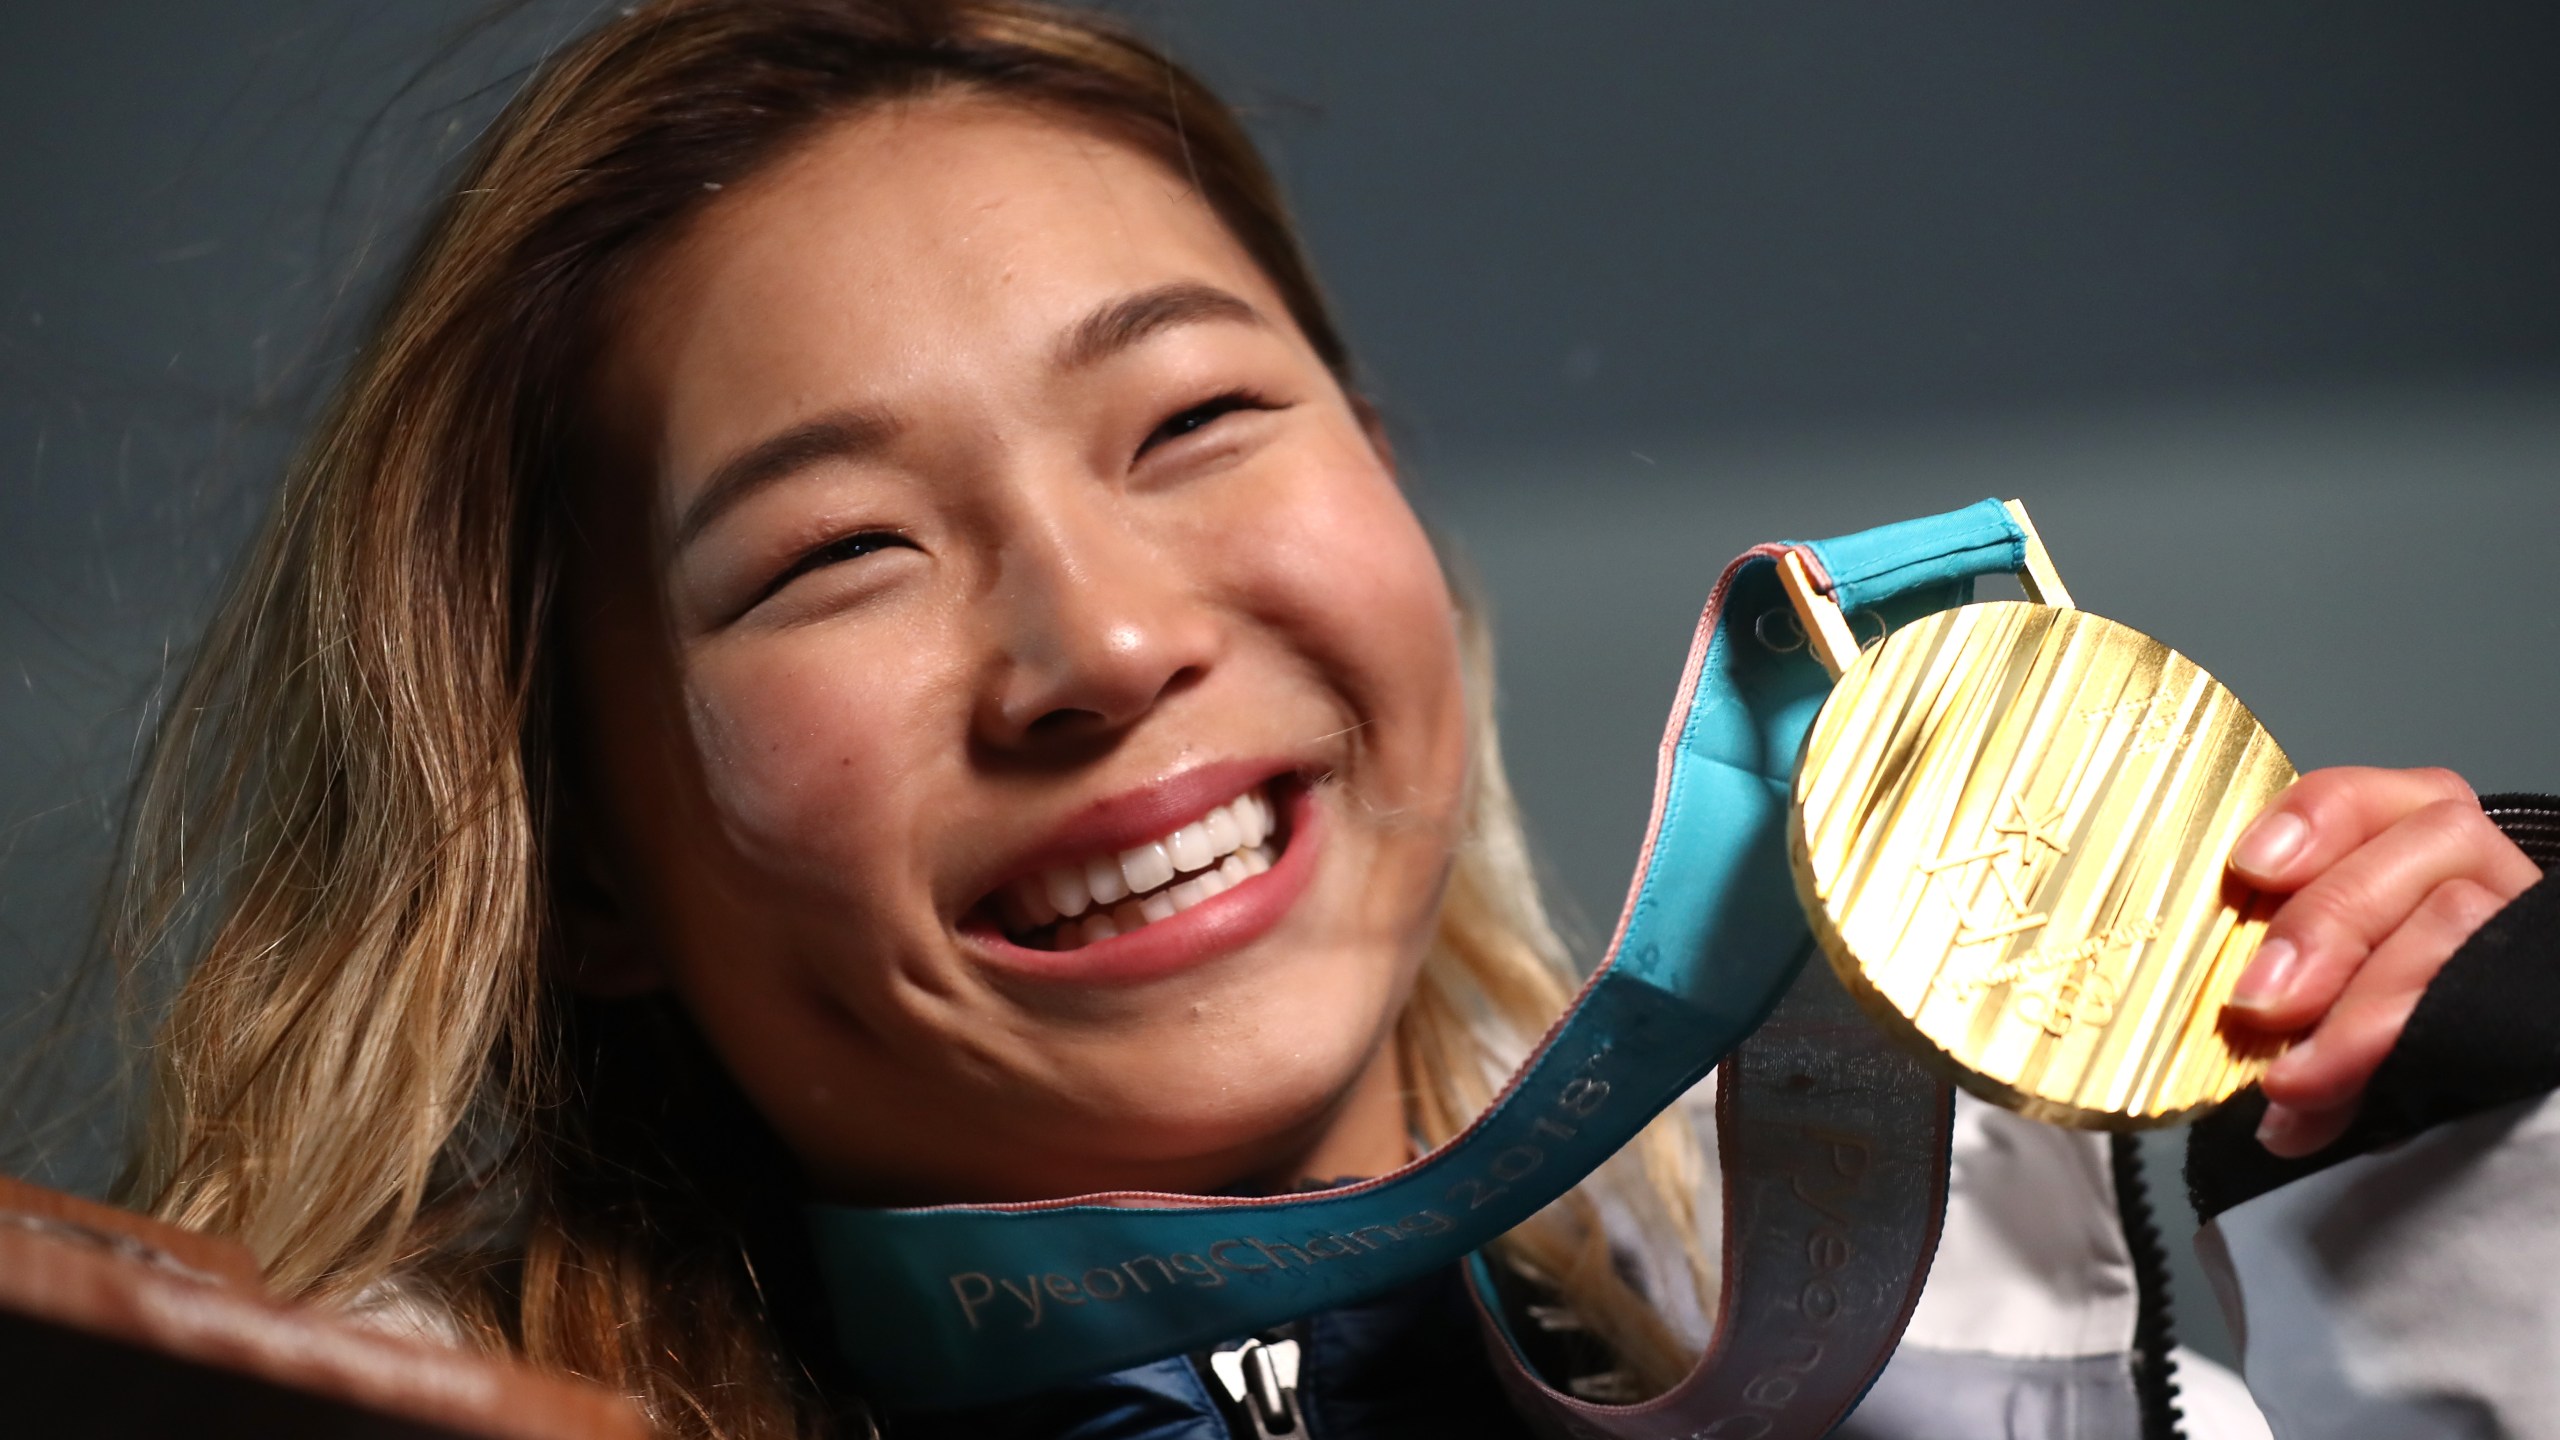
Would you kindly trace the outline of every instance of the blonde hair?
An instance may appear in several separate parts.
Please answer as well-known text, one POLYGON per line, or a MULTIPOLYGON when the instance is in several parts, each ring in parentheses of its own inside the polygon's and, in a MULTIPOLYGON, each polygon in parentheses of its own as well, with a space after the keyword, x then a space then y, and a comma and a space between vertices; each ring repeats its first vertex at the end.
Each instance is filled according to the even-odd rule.
MULTIPOLYGON (((433 223, 283 493, 170 709, 137 790, 110 949, 130 974, 163 956, 191 963, 155 1048, 151 1099, 124 1197, 172 1221, 242 1239, 284 1293, 347 1305, 394 1288, 448 1316, 466 1336, 633 1394, 670 1435, 791 1435, 822 1428, 820 1400, 765 1318, 794 1304, 786 1278, 750 1270, 726 1199, 682 1165, 615 1139, 610 1055, 618 1045, 685 1045, 668 1016, 600 1020, 552 988, 551 870, 562 816, 553 752, 553 598, 579 450, 578 389, 604 296, 695 207, 830 120, 881 100, 952 87, 1052 108, 1116 134, 1184 174, 1272 278, 1313 345, 1348 383, 1349 361, 1268 176, 1231 112, 1164 56, 1097 17, 996 0, 667 0, 626 11, 551 58, 495 126, 433 223)), ((1396 1032, 1416 1131, 1436 1142, 1460 1130, 1568 997, 1574 976, 1543 909, 1495 742, 1489 649, 1473 625, 1466 636, 1476 729, 1471 814, 1428 961, 1396 1032)), ((1502 1242, 1503 1257, 1552 1287, 1647 1381, 1679 1369, 1679 1344, 1619 1271, 1592 1195, 1580 1190, 1502 1242)), ((1632 1204, 1707 1279, 1690 1206, 1700 1175, 1695 1143, 1665 1124, 1640 1145, 1632 1204)))

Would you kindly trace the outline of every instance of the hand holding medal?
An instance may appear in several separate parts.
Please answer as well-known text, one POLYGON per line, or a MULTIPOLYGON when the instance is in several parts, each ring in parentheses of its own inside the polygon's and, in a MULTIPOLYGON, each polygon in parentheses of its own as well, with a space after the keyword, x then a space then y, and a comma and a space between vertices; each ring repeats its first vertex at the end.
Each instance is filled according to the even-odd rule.
POLYGON ((1792 794, 1791 863, 1813 929, 1844 983, 1880 1025, 1914 1042, 1978 1094, 2040 1119, 2084 1128, 2129 1129, 2180 1123, 2264 1076, 2276 1105, 2264 1136, 2272 1148, 2302 1154, 2334 1137, 2427 980, 2477 924, 2539 873, 2486 819, 2460 779, 2438 772, 2324 771, 2303 781, 2248 709, 2190 660, 2136 630, 2074 609, 2021 506, 2007 507, 2027 537, 2022 578, 2031 601, 1979 603, 1929 615, 1863 650, 1798 551, 1780 568, 1811 650, 1839 680, 1808 736, 1792 794), (2288 1040, 2318 1023, 2318 1041, 2279 1063, 2288 1040))
POLYGON ((2269 1150, 2286 1157, 2312 1154, 2335 1140, 2353 1118, 2364 1086, 2390 1052, 2419 998, 2440 969, 2486 920, 2541 879, 2542 871, 2486 814, 2469 785, 2450 771, 2341 767, 2311 772, 2288 790, 2242 840, 2233 860, 2235 872, 2266 891, 2288 897, 2270 920, 2264 942, 2229 1003, 2241 1023, 2267 1032, 2301 1035, 2259 1080, 2271 1104, 2257 1134, 2269 1150))

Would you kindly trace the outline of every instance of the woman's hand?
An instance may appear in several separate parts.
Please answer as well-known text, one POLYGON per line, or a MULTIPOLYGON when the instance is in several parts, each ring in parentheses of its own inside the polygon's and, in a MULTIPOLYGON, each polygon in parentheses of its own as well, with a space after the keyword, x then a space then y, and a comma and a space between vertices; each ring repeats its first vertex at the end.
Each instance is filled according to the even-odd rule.
POLYGON ((2288 894, 2229 1003, 2233 1018, 2260 1030, 2305 1034, 2269 1068, 2261 1083, 2270 1104, 2257 1135, 2269 1151, 2287 1157, 2307 1155, 2336 1140, 2352 1119, 2367 1083, 2395 1043, 2422 993, 2441 967, 2486 920, 2539 879, 2542 872, 2486 817, 2469 785, 2450 771, 2339 767, 2305 774, 2242 836, 2231 869, 2260 890, 2288 894))

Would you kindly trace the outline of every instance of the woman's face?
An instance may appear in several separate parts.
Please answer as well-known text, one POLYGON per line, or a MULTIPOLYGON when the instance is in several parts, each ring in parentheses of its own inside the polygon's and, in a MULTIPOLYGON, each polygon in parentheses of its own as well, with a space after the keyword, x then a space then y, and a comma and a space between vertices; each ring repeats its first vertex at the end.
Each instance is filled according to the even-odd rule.
POLYGON ((1397 1163, 1404 1140, 1389 1033, 1432 930, 1464 783, 1465 733, 1450 593, 1380 449, 1263 274, 1182 180, 1135 150, 1021 110, 946 98, 868 114, 721 196, 622 297, 598 390, 610 444, 647 525, 605 523, 579 593, 579 709, 604 797, 606 870, 625 958, 591 960, 589 983, 672 985, 751 1098, 831 1193, 884 1201, 1027 1198, 1123 1187, 1198 1189, 1397 1163))

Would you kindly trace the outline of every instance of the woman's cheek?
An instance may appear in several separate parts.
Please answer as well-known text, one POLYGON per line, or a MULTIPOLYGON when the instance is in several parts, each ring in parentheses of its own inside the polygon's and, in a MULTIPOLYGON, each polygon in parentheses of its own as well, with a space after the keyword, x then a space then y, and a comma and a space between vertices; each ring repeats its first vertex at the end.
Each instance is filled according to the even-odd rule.
POLYGON ((1226 537, 1225 569, 1252 577, 1266 605, 1311 622, 1331 650, 1350 652, 1402 645, 1422 657, 1435 648, 1454 652, 1449 590, 1426 535, 1393 479, 1360 444, 1355 453, 1326 454, 1291 466, 1251 488, 1259 502, 1251 516, 1218 516, 1218 533, 1226 537))
POLYGON ((895 817, 898 779, 917 774, 921 757, 904 753, 903 694, 892 676, 867 675, 859 664, 834 655, 798 653, 726 657, 701 665, 688 678, 688 709, 712 807, 734 847, 758 869, 837 886, 868 849, 865 831, 895 817))
POLYGON ((1325 651, 1383 705, 1441 719, 1440 712, 1462 708, 1454 604, 1444 573, 1423 529, 1392 480, 1381 472, 1352 471, 1289 511, 1291 553, 1280 568, 1311 628, 1321 634, 1325 651))
MULTIPOLYGON (((1393 479, 1373 464, 1302 474, 1297 484, 1272 489, 1273 505, 1247 530, 1261 540, 1236 566, 1259 591, 1244 602, 1266 617, 1342 708, 1344 724, 1354 726, 1355 772, 1342 776, 1373 815, 1395 814, 1423 822, 1411 833, 1446 838, 1456 822, 1467 766, 1468 724, 1453 600, 1436 553, 1393 479)), ((1422 869, 1409 877, 1428 889, 1441 857, 1399 856, 1422 869)))

